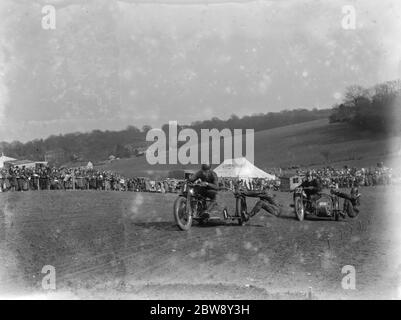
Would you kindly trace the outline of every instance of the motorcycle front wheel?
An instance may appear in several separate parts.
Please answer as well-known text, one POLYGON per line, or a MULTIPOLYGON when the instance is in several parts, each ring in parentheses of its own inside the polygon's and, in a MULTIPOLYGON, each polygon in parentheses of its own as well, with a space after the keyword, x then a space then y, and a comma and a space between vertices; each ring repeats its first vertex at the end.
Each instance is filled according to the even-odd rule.
POLYGON ((294 200, 294 208, 296 216, 299 221, 303 221, 305 216, 305 209, 303 203, 303 201, 301 197, 295 197, 294 200))
POLYGON ((187 210, 187 199, 184 197, 180 196, 175 200, 174 205, 174 218, 177 225, 181 230, 186 231, 190 229, 192 224, 192 215, 189 208, 187 210))

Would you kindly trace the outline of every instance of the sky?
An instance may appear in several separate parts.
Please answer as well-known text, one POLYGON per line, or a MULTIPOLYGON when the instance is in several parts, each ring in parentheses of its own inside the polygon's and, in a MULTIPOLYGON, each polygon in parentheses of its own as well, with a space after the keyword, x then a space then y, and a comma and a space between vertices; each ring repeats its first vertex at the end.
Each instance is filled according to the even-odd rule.
POLYGON ((1 0, 0 5, 0 141, 24 141, 70 132, 99 130, 120 130, 132 124, 140 128, 146 124, 156 128, 173 119, 183 124, 215 117, 226 119, 233 114, 240 116, 298 108, 327 108, 340 101, 346 87, 355 84, 369 87, 383 81, 401 79, 401 0, 322 1, 310 0, 240 1, 214 0, 127 0, 123 1, 109 0, 1 0), (55 29, 47 30, 42 27, 42 7, 47 4, 54 5, 56 16, 55 29), (344 14, 341 8, 352 5, 355 10, 355 29, 344 29, 343 24, 344 14))

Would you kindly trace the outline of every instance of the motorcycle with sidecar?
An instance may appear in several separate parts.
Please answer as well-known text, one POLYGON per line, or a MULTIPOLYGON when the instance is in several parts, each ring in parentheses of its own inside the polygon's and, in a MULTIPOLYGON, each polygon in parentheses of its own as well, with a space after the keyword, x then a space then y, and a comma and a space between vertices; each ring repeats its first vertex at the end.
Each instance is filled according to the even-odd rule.
MULTIPOLYGON (((203 195, 202 188, 207 188, 204 184, 197 182, 193 183, 189 182, 184 182, 182 186, 181 191, 174 203, 174 210, 173 212, 176 225, 182 230, 186 231, 191 228, 193 220, 197 221, 201 225, 206 224, 208 220, 214 218, 204 214, 205 213, 211 200, 203 195)), ((243 197, 239 194, 234 193, 236 200, 236 209, 234 215, 229 214, 227 207, 222 208, 222 213, 224 220, 228 220, 237 221, 239 225, 243 225, 245 221, 246 205, 245 197, 243 197)))
POLYGON ((333 194, 328 194, 323 192, 318 194, 312 199, 308 198, 305 192, 305 188, 299 186, 294 189, 293 194, 293 204, 294 210, 296 217, 299 221, 303 221, 306 217, 310 216, 330 218, 338 222, 340 218, 345 218, 347 214, 350 218, 354 218, 356 216, 350 210, 350 205, 345 205, 341 209, 340 201, 339 197, 333 194))

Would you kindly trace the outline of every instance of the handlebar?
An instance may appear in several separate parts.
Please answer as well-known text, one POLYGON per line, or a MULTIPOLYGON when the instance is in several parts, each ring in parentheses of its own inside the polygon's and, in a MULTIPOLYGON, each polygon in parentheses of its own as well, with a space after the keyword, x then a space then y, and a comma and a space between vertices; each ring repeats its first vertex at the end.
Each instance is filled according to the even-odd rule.
POLYGON ((186 184, 189 186, 195 186, 202 187, 206 187, 205 182, 191 182, 187 181, 186 184))

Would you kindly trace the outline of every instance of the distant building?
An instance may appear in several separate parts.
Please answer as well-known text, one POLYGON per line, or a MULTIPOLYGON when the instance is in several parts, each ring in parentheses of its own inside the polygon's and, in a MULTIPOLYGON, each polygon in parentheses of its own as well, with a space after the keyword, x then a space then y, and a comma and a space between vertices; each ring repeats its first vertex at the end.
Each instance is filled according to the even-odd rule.
POLYGON ((189 179, 193 174, 195 174, 196 171, 192 170, 185 170, 184 173, 184 177, 185 179, 189 179))
POLYGON ((167 176, 168 178, 177 179, 188 179, 191 175, 195 173, 195 171, 191 170, 175 169, 177 170, 173 170, 169 171, 167 176))
POLYGON ((285 175, 280 177, 280 191, 292 191, 301 184, 303 180, 303 176, 299 175, 285 175))
POLYGON ((69 161, 71 162, 64 163, 59 167, 63 168, 80 169, 88 169, 88 165, 91 164, 93 168, 93 164, 89 161, 69 161))
POLYGON ((11 160, 13 161, 8 161, 4 162, 4 166, 5 168, 16 167, 20 167, 18 168, 24 167, 28 169, 32 169, 37 168, 43 166, 47 166, 48 162, 44 161, 23 160, 11 160))

